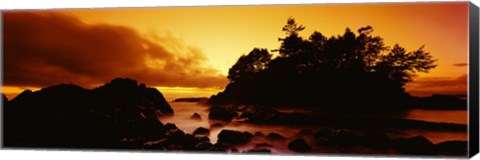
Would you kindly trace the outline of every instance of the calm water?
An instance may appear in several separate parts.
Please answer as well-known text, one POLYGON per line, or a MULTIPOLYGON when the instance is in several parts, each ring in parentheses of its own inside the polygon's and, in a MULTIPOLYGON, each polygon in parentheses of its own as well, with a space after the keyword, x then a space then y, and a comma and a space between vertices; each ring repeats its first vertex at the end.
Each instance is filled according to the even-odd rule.
MULTIPOLYGON (((211 132, 209 139, 214 143, 217 141, 217 134, 223 129, 228 129, 242 131, 246 131, 253 133, 259 131, 265 134, 265 135, 271 132, 275 132, 287 137, 288 140, 283 142, 266 142, 275 146, 286 146, 289 141, 294 139, 296 134, 303 128, 295 127, 289 127, 269 125, 258 125, 233 122, 227 123, 208 119, 208 106, 197 105, 196 103, 176 102, 174 103, 169 103, 175 112, 175 116, 160 118, 163 123, 173 123, 177 125, 177 127, 187 133, 193 133, 193 131, 199 127, 209 128, 211 132), (194 120, 190 118, 195 112, 201 115, 202 121, 194 120), (210 128, 210 125, 215 123, 222 123, 223 127, 218 127, 210 128)), ((445 111, 423 110, 412 110, 399 118, 428 121, 433 122, 442 122, 463 124, 467 124, 467 111, 445 111)), ((442 142, 448 140, 467 140, 467 132, 436 131, 410 130, 403 130, 398 132, 395 136, 409 137, 419 135, 425 136, 434 143, 442 142)), ((272 152, 277 153, 290 153, 289 149, 280 147, 272 149, 272 152)), ((254 143, 237 148, 241 151, 253 148, 254 143)), ((255 143, 260 143, 265 141, 259 138, 257 139, 254 137, 252 141, 255 143)), ((295 112, 293 110, 287 112, 295 112)), ((387 115, 390 117, 394 115, 387 115)))

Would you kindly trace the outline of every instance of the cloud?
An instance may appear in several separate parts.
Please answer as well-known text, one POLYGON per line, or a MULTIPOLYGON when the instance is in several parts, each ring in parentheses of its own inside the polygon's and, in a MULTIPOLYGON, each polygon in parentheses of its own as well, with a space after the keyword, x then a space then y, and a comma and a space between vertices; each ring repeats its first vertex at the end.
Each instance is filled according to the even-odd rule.
POLYGON ((465 74, 458 77, 451 78, 445 77, 428 77, 420 78, 408 84, 407 84, 406 88, 409 93, 413 95, 420 96, 429 96, 433 94, 450 94, 463 95, 467 94, 468 83, 467 85, 468 76, 465 74))
POLYGON ((228 83, 224 75, 220 75, 218 70, 210 67, 206 64, 207 59, 198 49, 186 46, 180 41, 170 37, 147 38, 129 27, 104 24, 89 25, 84 23, 75 17, 63 14, 50 12, 39 13, 23 12, 3 12, 4 46, 4 85, 17 86, 43 87, 63 83, 72 83, 81 85, 85 87, 93 87, 111 80, 116 77, 129 77, 152 86, 187 87, 198 87, 202 88, 213 87, 222 88, 228 83))
POLYGON ((468 66, 468 63, 455 63, 457 64, 453 64, 453 66, 458 67, 464 67, 468 66))

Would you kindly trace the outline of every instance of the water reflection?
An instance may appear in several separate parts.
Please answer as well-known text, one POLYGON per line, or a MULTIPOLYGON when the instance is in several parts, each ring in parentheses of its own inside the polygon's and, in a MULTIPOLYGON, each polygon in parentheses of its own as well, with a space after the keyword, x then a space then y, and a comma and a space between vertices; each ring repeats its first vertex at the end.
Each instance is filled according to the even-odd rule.
MULTIPOLYGON (((277 142, 267 141, 262 138, 256 137, 253 138, 251 143, 237 148, 240 151, 251 149, 258 143, 267 143, 276 147, 270 148, 273 153, 292 153, 286 147, 288 142, 296 138, 298 132, 307 127, 299 127, 271 125, 259 125, 237 122, 225 122, 208 119, 208 106, 198 105, 196 103, 182 102, 169 103, 175 112, 175 115, 171 117, 166 117, 159 119, 164 123, 172 123, 185 132, 191 134, 197 128, 202 127, 210 129, 210 135, 209 137, 212 143, 217 143, 217 136, 221 130, 226 129, 242 131, 247 131, 251 133, 261 132, 266 135, 271 132, 275 132, 281 134, 288 139, 285 141, 279 141, 277 142), (197 113, 201 116, 202 120, 191 119, 191 117, 194 113, 197 113), (220 125, 215 127, 211 127, 212 124, 220 125)), ((388 114, 383 114, 378 116, 396 117, 408 119, 421 120, 435 122, 442 122, 466 124, 467 111, 445 111, 423 110, 412 110, 402 115, 388 114)), ((393 138, 398 137, 410 137, 420 135, 425 136, 434 143, 438 143, 449 140, 467 140, 467 133, 459 131, 431 131, 410 129, 408 130, 401 130, 389 133, 385 133, 393 138)), ((295 112, 295 110, 280 110, 283 112, 295 112)), ((313 140, 306 138, 307 142, 311 143, 313 140)), ((320 148, 312 148, 316 150, 320 148)), ((325 151, 325 148, 320 149, 325 151)))

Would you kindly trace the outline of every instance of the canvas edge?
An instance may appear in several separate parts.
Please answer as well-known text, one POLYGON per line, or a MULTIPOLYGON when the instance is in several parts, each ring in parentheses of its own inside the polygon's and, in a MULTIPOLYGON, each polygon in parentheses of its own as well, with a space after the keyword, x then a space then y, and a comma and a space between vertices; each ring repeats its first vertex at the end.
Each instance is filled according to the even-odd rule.
POLYGON ((469 120, 468 127, 469 133, 468 141, 469 147, 469 157, 473 157, 475 155, 479 152, 479 90, 479 30, 479 9, 474 3, 470 2, 469 7, 469 86, 469 100, 468 98, 469 120))

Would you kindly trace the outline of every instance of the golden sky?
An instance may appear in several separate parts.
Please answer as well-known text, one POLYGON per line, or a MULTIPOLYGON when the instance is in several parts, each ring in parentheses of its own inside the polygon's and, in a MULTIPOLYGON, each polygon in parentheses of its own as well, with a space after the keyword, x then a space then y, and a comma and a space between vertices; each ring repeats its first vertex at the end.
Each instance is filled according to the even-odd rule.
POLYGON ((18 11, 4 13, 5 49, 5 73, 3 91, 9 95, 13 95, 26 88, 39 88, 61 82, 79 84, 88 88, 108 81, 117 76, 128 76, 156 87, 160 87, 166 95, 181 96, 184 90, 199 92, 201 96, 207 96, 223 88, 227 82, 226 76, 229 69, 242 54, 246 54, 255 47, 273 49, 279 48, 278 38, 285 36, 281 29, 288 17, 292 17, 307 28, 300 34, 306 37, 316 30, 327 36, 342 34, 347 26, 354 30, 367 25, 374 27, 374 34, 383 37, 387 45, 392 46, 397 43, 409 50, 414 50, 423 45, 438 61, 438 66, 429 73, 419 75, 415 81, 407 86, 407 90, 413 94, 428 95, 433 93, 466 94, 466 80, 468 55, 468 3, 464 2, 436 3, 345 4, 250 6, 180 7, 97 9, 38 11, 33 15, 18 11), (30 59, 22 63, 12 63, 21 59, 30 59), (33 42, 22 42, 20 38, 33 42), (50 59, 42 61, 47 55, 50 59), (32 74, 39 78, 31 78, 32 74))

